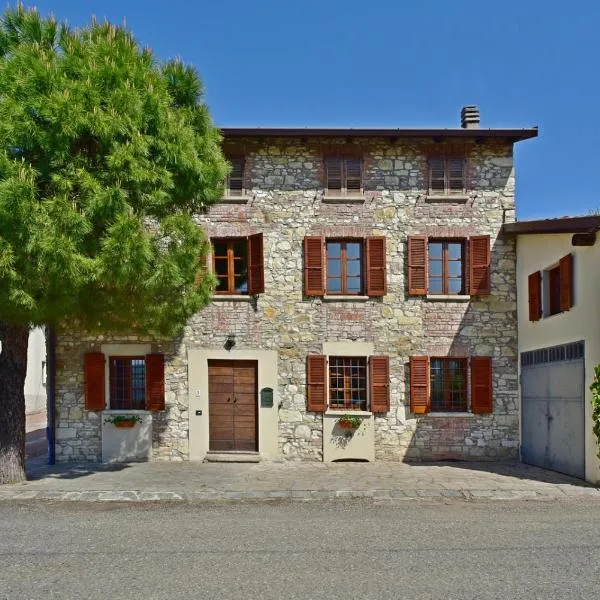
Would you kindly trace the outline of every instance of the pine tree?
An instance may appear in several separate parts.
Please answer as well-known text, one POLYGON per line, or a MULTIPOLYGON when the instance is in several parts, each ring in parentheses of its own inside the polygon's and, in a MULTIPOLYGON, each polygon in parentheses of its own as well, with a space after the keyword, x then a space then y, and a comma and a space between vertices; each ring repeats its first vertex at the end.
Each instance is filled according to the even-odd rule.
POLYGON ((213 126, 203 98, 202 84, 195 70, 179 61, 161 63, 123 27, 93 21, 88 27, 76 30, 20 5, 6 10, 0 24, 0 344, 0 483, 25 479, 24 462, 25 415, 23 385, 26 372, 28 328, 33 325, 74 326, 89 330, 132 331, 168 337, 179 332, 189 317, 208 303, 214 286, 212 276, 202 271, 207 250, 207 242, 192 217, 220 196, 227 167, 220 148, 220 134, 213 126))

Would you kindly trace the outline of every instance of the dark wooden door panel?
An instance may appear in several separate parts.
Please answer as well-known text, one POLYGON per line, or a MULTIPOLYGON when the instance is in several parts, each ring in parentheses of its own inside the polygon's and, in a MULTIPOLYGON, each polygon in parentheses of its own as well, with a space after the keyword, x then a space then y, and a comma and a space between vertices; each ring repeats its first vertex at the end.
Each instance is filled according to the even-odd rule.
POLYGON ((209 449, 215 451, 257 451, 257 412, 258 408, 257 387, 257 363, 253 361, 220 361, 209 361, 209 449))

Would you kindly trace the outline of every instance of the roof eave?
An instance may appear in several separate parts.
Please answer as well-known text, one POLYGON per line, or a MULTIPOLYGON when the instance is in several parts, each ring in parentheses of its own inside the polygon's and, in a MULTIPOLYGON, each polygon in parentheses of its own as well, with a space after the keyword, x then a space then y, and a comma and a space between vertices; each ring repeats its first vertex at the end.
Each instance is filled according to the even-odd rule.
POLYGON ((395 138, 416 137, 445 138, 470 138, 474 139, 503 138, 518 141, 538 137, 538 128, 514 129, 465 129, 461 128, 451 129, 423 129, 349 128, 279 128, 245 127, 233 128, 225 127, 220 129, 225 138, 248 137, 375 137, 395 138))
POLYGON ((600 216, 592 215, 587 216, 571 217, 526 221, 519 221, 512 223, 505 224, 503 227, 503 233, 508 236, 526 235, 559 234, 588 233, 594 232, 600 229, 600 216))

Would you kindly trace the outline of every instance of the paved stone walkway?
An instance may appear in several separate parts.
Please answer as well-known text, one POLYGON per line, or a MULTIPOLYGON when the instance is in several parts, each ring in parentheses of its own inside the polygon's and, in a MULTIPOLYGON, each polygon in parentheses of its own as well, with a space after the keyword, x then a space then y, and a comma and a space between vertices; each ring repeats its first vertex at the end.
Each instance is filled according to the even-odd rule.
POLYGON ((29 464, 29 481, 19 485, 0 486, 0 500, 143 501, 193 501, 295 499, 371 498, 382 500, 453 498, 467 500, 553 499, 577 496, 592 496, 600 499, 600 490, 574 478, 514 462, 492 463, 426 463, 410 464, 381 462, 373 463, 311 463, 265 462, 255 464, 175 463, 133 463, 117 465, 68 465, 48 466, 32 460, 29 464))

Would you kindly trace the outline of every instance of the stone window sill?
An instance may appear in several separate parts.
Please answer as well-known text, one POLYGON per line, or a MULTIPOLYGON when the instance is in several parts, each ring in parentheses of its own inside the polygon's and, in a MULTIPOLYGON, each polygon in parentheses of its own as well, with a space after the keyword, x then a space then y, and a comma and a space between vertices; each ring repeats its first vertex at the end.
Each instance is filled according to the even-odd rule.
POLYGON ((222 204, 246 204, 251 198, 251 196, 243 195, 245 196, 225 196, 218 200, 217 204, 221 203, 222 204))
POLYGON ((343 204, 359 204, 364 203, 365 199, 365 195, 361 194, 342 196, 333 196, 325 194, 322 199, 322 203, 343 204))
POLYGON ((467 202, 471 197, 465 194, 447 195, 434 195, 428 194, 425 199, 429 202, 467 202))
POLYGON ((369 300, 370 296, 354 295, 326 295, 322 297, 323 301, 328 302, 343 301, 345 302, 350 301, 354 301, 363 302, 369 300))
POLYGON ((111 409, 107 408, 101 412, 105 415, 127 415, 131 414, 140 415, 151 415, 152 411, 137 409, 125 410, 127 409, 111 409))
POLYGON ((468 412, 432 412, 426 413, 425 416, 430 417, 462 417, 460 418, 469 417, 475 417, 474 413, 468 412))
POLYGON ((252 300, 252 296, 245 294, 247 295, 238 294, 240 295, 232 294, 219 294, 212 297, 213 301, 230 301, 249 302, 252 300))
POLYGON ((355 410, 329 409, 328 408, 324 414, 327 416, 341 416, 346 415, 359 416, 363 416, 367 417, 372 415, 373 413, 369 411, 355 410))
POLYGON ((426 294, 426 300, 435 301, 444 301, 463 302, 467 302, 471 300, 471 295, 454 295, 432 294, 426 294))

